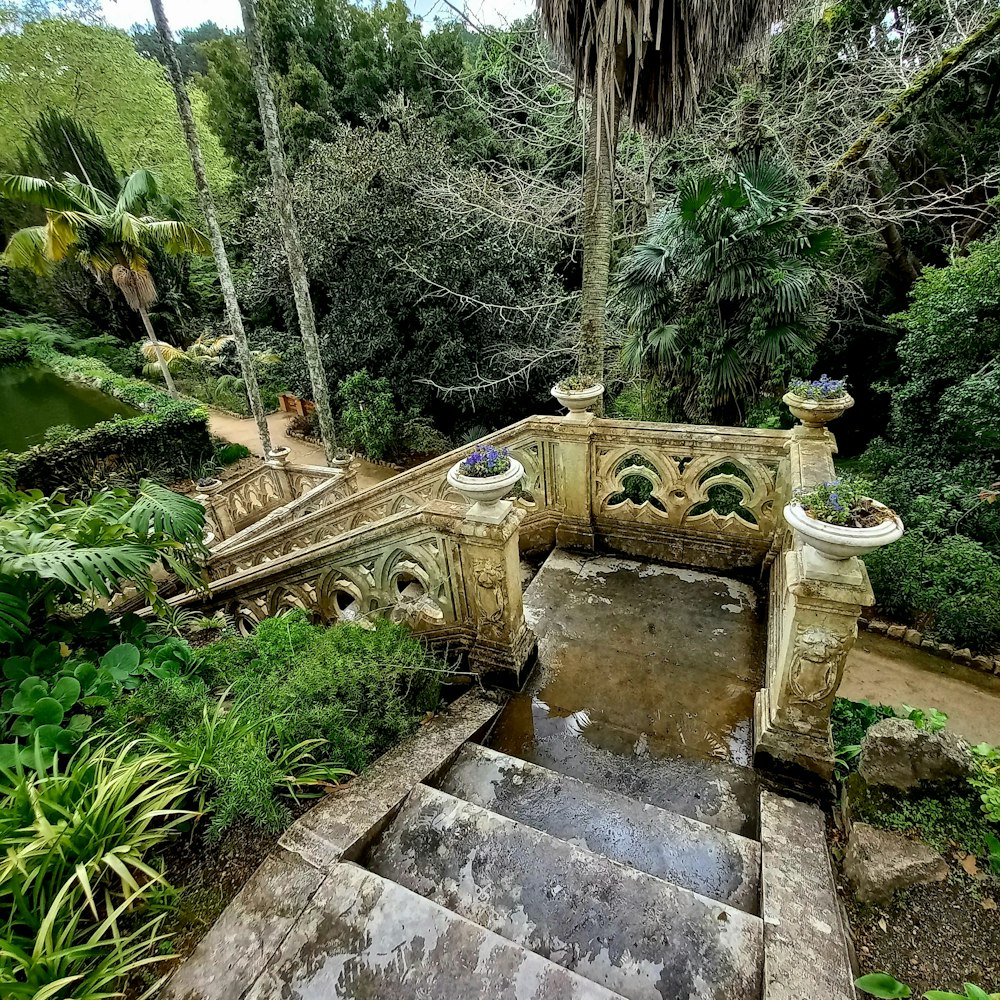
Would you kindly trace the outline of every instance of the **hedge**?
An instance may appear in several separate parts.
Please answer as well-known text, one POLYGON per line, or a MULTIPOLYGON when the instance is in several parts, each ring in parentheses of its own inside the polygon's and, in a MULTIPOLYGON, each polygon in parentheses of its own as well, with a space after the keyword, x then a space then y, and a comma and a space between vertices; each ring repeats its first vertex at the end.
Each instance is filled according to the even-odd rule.
POLYGON ((29 356, 27 345, 23 342, 10 340, 0 340, 0 368, 20 364, 28 360, 29 356))
POLYGON ((102 361, 91 357, 69 357, 43 346, 33 345, 29 348, 31 356, 64 379, 81 382, 112 396, 142 412, 138 416, 104 421, 58 443, 42 444, 12 457, 11 466, 17 485, 24 489, 39 489, 44 493, 63 492, 70 496, 85 495, 106 485, 134 488, 142 477, 150 477, 169 483, 192 476, 213 459, 214 449, 208 431, 206 409, 188 400, 174 399, 152 384, 118 374, 102 361))

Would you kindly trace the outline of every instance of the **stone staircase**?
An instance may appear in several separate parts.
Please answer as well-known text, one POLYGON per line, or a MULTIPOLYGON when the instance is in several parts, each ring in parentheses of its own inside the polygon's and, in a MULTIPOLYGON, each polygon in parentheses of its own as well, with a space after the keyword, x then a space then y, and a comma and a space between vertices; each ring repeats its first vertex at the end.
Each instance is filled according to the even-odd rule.
MULTIPOLYGON (((525 594, 525 609, 539 632, 539 666, 527 690, 513 698, 483 742, 466 742, 445 767, 435 769, 411 790, 382 831, 361 851, 318 863, 324 877, 260 974, 236 993, 174 991, 173 996, 375 1000, 542 1000, 621 997, 644 1000, 855 1000, 820 809, 762 790, 741 749, 745 701, 736 683, 756 647, 750 606, 737 614, 732 581, 619 560, 599 560, 586 567, 555 552, 525 594), (621 676, 652 683, 643 666, 653 648, 660 688, 646 693, 656 712, 644 717, 641 692, 630 692, 621 704, 593 677, 587 647, 615 656, 631 651, 621 676), (741 707, 735 713, 719 712, 712 733, 688 711, 698 689, 703 697, 720 692, 741 707), (661 630, 645 628, 640 590, 661 610, 661 630), (709 627, 710 638, 685 654, 684 634, 709 627), (704 675, 697 689, 673 683, 700 665, 704 675), (616 631, 617 603, 628 597, 631 623, 616 631), (708 610, 720 600, 731 621, 723 630, 708 610), (638 729, 622 726, 630 698, 638 729), (664 607, 687 609, 681 616, 662 614, 664 607), (566 573, 578 574, 573 588, 566 587, 566 573), (728 747, 714 756, 704 746, 728 747)), ((323 826, 316 823, 309 839, 284 839, 303 859, 317 858, 312 838, 323 826)))

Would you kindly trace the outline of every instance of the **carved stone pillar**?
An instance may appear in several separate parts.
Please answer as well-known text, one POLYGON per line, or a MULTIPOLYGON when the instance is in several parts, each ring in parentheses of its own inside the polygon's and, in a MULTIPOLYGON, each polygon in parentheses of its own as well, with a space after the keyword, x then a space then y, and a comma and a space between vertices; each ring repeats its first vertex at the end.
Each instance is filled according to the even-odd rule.
MULTIPOLYGON (((834 562, 827 559, 782 527, 783 546, 771 569, 765 686, 756 699, 755 756, 757 764, 783 771, 808 772, 829 780, 833 773, 833 751, 830 722, 832 704, 841 681, 846 658, 857 637, 857 622, 862 606, 870 605, 874 599, 865 565, 857 558, 834 562)), ((809 488, 834 477, 833 455, 837 449, 833 436, 825 429, 796 428, 789 449, 791 489, 809 488)))
POLYGON ((216 541, 231 537, 234 533, 234 527, 229 508, 227 497, 221 491, 224 485, 220 480, 213 480, 201 485, 201 493, 196 497, 206 508, 207 519, 215 536, 216 541))
POLYGON ((832 778, 834 762, 830 718, 833 701, 841 681, 847 656, 857 637, 857 622, 861 607, 872 603, 873 597, 866 569, 857 557, 837 564, 820 558, 806 546, 785 551, 781 570, 775 574, 777 585, 772 591, 773 633, 768 642, 777 648, 769 649, 766 687, 757 695, 755 751, 758 763, 774 766, 779 770, 804 769, 826 779, 832 778))
POLYGON ((499 523, 493 524, 465 519, 459 530, 462 576, 469 617, 476 630, 469 654, 471 668, 513 688, 520 685, 523 670, 534 649, 536 638, 524 620, 518 545, 518 527, 524 516, 524 510, 513 507, 499 523))
POLYGON ((287 464, 290 453, 290 449, 286 447, 281 447, 270 450, 265 464, 270 471, 271 478, 279 497, 285 503, 295 498, 295 491, 291 482, 290 471, 287 464))
POLYGON ((591 438, 593 431, 594 414, 588 412, 565 416, 559 429, 556 453, 558 496, 564 507, 556 533, 556 544, 563 547, 594 550, 595 538, 592 516, 592 501, 593 479, 591 438))

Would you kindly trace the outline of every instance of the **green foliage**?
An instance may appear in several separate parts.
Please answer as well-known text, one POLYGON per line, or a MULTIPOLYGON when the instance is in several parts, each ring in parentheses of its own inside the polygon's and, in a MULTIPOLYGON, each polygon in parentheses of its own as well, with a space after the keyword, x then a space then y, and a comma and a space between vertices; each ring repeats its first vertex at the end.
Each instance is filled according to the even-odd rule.
POLYGON ((160 560, 190 587, 201 585, 195 571, 204 552, 204 509, 198 503, 144 480, 136 497, 122 490, 102 490, 87 501, 45 496, 39 491, 17 492, 0 483, 0 592, 6 596, 0 607, 0 643, 18 642, 29 633, 33 620, 41 633, 60 605, 80 606, 86 597, 96 594, 108 598, 127 580, 155 600, 155 587, 149 569, 160 560))
POLYGON ((917 729, 933 733, 943 730, 947 726, 948 715, 934 708, 924 709, 903 705, 902 707, 903 717, 913 721, 917 729))
POLYGON ((861 977, 855 981, 855 987, 870 995, 885 1000, 895 1000, 895 998, 908 998, 912 996, 912 992, 909 987, 901 983, 887 973, 875 973, 861 977))
POLYGON ((842 751, 859 749, 864 736, 872 726, 883 719, 895 717, 896 713, 892 707, 884 705, 872 705, 868 700, 854 701, 838 697, 834 701, 831 713, 832 735, 835 750, 839 758, 842 751))
POLYGON ((846 526, 859 526, 856 522, 859 514, 869 506, 865 501, 871 498, 873 487, 871 483, 863 479, 845 476, 833 481, 822 483, 809 490, 797 493, 793 499, 817 520, 832 524, 846 526))
POLYGON ((109 995, 123 975, 153 961, 162 916, 153 915, 143 906, 167 887, 161 870, 149 861, 151 853, 195 814, 181 807, 192 786, 166 754, 145 752, 136 744, 99 747, 90 742, 49 772, 41 768, 0 769, 0 911, 5 914, 0 932, 5 960, 0 966, 0 985, 4 996, 24 1000, 40 997, 92 1000, 109 995))
POLYGON ((216 460, 219 464, 224 466, 231 465, 245 458, 250 457, 252 451, 244 445, 227 442, 220 442, 215 451, 215 456, 216 460))
POLYGON ((353 373, 340 384, 339 391, 343 406, 341 414, 345 438, 349 447, 359 450, 370 458, 384 459, 397 449, 401 418, 395 406, 391 386, 387 378, 372 378, 365 369, 353 373))
POLYGON ((925 269, 914 287, 909 310, 894 317, 906 332, 897 349, 900 361, 898 382, 890 386, 893 438, 910 453, 930 455, 942 462, 956 462, 970 458, 981 458, 994 462, 1000 450, 1000 321, 1000 238, 972 246, 967 255, 955 257, 946 267, 925 269))
MULTIPOLYGON (((8 68, 0 82, 0 105, 6 109, 0 124, 0 149, 12 151, 25 146, 40 109, 55 109, 89 125, 106 150, 111 163, 128 170, 140 162, 158 171, 170 188, 194 202, 194 189, 189 161, 176 111, 173 93, 158 63, 140 57, 126 33, 61 17, 26 23, 21 31, 0 33, 0 63, 8 68)), ((208 174, 213 186, 224 189, 232 175, 215 136, 205 126, 205 98, 196 88, 191 94, 208 174)))
POLYGON ((0 368, 13 365, 25 363, 29 360, 29 356, 27 347, 24 343, 7 339, 0 339, 0 368))
MULTIPOLYGON (((496 355, 543 354, 560 333, 566 290, 556 271, 568 257, 560 237, 527 217, 524 226, 497 217, 496 204, 507 204, 510 194, 496 178, 455 165, 438 131, 420 120, 410 107, 388 109, 379 122, 337 131, 332 142, 314 145, 292 181, 331 396, 345 379, 362 370, 389 381, 397 414, 429 417, 446 435, 475 422, 499 427, 536 410, 554 381, 554 361, 533 365, 526 384, 519 379, 479 393, 441 393, 434 387, 476 385, 482 377, 505 376, 511 365, 496 355)), ((275 206, 267 187, 252 192, 250 216, 236 241, 248 249, 246 298, 255 347, 267 343, 280 353, 289 390, 310 398, 309 378, 295 325, 294 305, 275 206)))
POLYGON ((754 402, 763 387, 785 384, 792 371, 811 367, 813 350, 825 334, 829 266, 834 243, 834 231, 815 227, 798 204, 794 181, 776 162, 762 160, 739 164, 725 174, 704 173, 684 179, 672 204, 652 219, 643 241, 625 257, 617 278, 615 300, 628 334, 622 353, 623 362, 634 374, 647 367, 679 385, 687 418, 715 422, 754 402))
POLYGON ((69 439, 32 448, 13 458, 13 468, 17 483, 46 492, 62 491, 70 495, 84 495, 110 483, 134 489, 143 478, 150 477, 169 482, 193 476, 213 455, 205 410, 188 401, 173 399, 149 383, 115 374, 104 362, 92 357, 66 357, 42 346, 33 347, 32 356, 63 378, 80 381, 144 412, 140 416, 101 422, 69 439))
MULTIPOLYGON (((983 812, 991 823, 1000 824, 1000 748, 985 743, 981 743, 972 748, 973 758, 975 766, 975 774, 969 781, 980 794, 983 812)), ((990 849, 993 854, 992 844, 990 849)))

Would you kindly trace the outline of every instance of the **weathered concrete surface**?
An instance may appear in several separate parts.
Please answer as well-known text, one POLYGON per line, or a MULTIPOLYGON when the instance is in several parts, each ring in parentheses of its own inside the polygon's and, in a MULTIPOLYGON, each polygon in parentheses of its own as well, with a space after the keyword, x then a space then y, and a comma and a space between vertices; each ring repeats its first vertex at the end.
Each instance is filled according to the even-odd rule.
POLYGON ((857 1000, 826 840, 824 815, 818 808, 764 791, 761 796, 762 902, 765 954, 763 1000, 857 1000))
POLYGON ((378 760, 358 777, 322 800, 291 826, 280 839, 279 844, 321 870, 330 870, 344 857, 351 859, 416 784, 433 774, 450 760, 464 743, 485 726, 500 709, 499 705, 471 692, 452 703, 448 710, 378 760))
POLYGON ((759 912, 760 847, 756 842, 472 743, 466 745, 437 787, 450 794, 591 851, 748 912, 759 912))
POLYGON ((859 900, 888 902, 896 891, 913 886, 942 881, 947 878, 949 869, 942 856, 926 845, 909 839, 897 833, 877 829, 867 824, 853 823, 844 862, 844 872, 851 883, 859 900))
POLYGON ((159 995, 164 1000, 240 1000, 249 984, 261 973, 324 880, 323 874, 297 856, 278 851, 267 858, 229 905, 188 959, 177 970, 159 995))
POLYGON ((332 1000, 337 997, 364 1000, 469 1000, 473 997, 509 1000, 613 1000, 613 994, 394 884, 350 864, 338 864, 328 876, 271 965, 246 994, 246 1000, 273 1000, 278 997, 299 1000, 332 1000))
POLYGON ((946 729, 936 732, 919 729, 909 719, 889 718, 880 721, 870 728, 863 739, 859 761, 859 773, 869 785, 908 789, 924 782, 950 781, 967 777, 973 769, 968 746, 961 738, 946 729))
POLYGON ((165 1000, 240 1000, 250 982, 260 974, 329 872, 343 856, 355 854, 380 828, 412 787, 447 763, 467 740, 484 727, 499 710, 499 705, 469 692, 398 747, 378 760, 369 770, 317 804, 285 832, 275 853, 268 857, 219 918, 189 958, 177 969, 161 995, 165 1000))
POLYGON ((369 860, 372 870, 632 1000, 758 1000, 761 964, 761 920, 422 785, 413 792, 369 860))
POLYGON ((656 806, 750 838, 757 836, 759 789, 754 771, 719 760, 679 755, 673 745, 630 730, 592 721, 587 711, 563 714, 540 700, 517 695, 507 705, 489 741, 491 748, 656 806))
POLYGON ((562 716, 576 715, 672 743, 680 753, 749 764, 753 697, 760 684, 763 662, 763 641, 753 589, 738 581, 705 573, 608 556, 577 557, 557 548, 547 559, 523 597, 525 618, 538 637, 538 669, 528 692, 562 716))
POLYGON ((601 555, 583 559, 558 549, 551 553, 524 594, 525 618, 538 637, 538 668, 524 691, 509 702, 489 743, 493 748, 694 819, 752 837, 756 835, 758 785, 748 765, 751 752, 751 712, 763 665, 763 642, 752 589, 738 580, 601 555))

